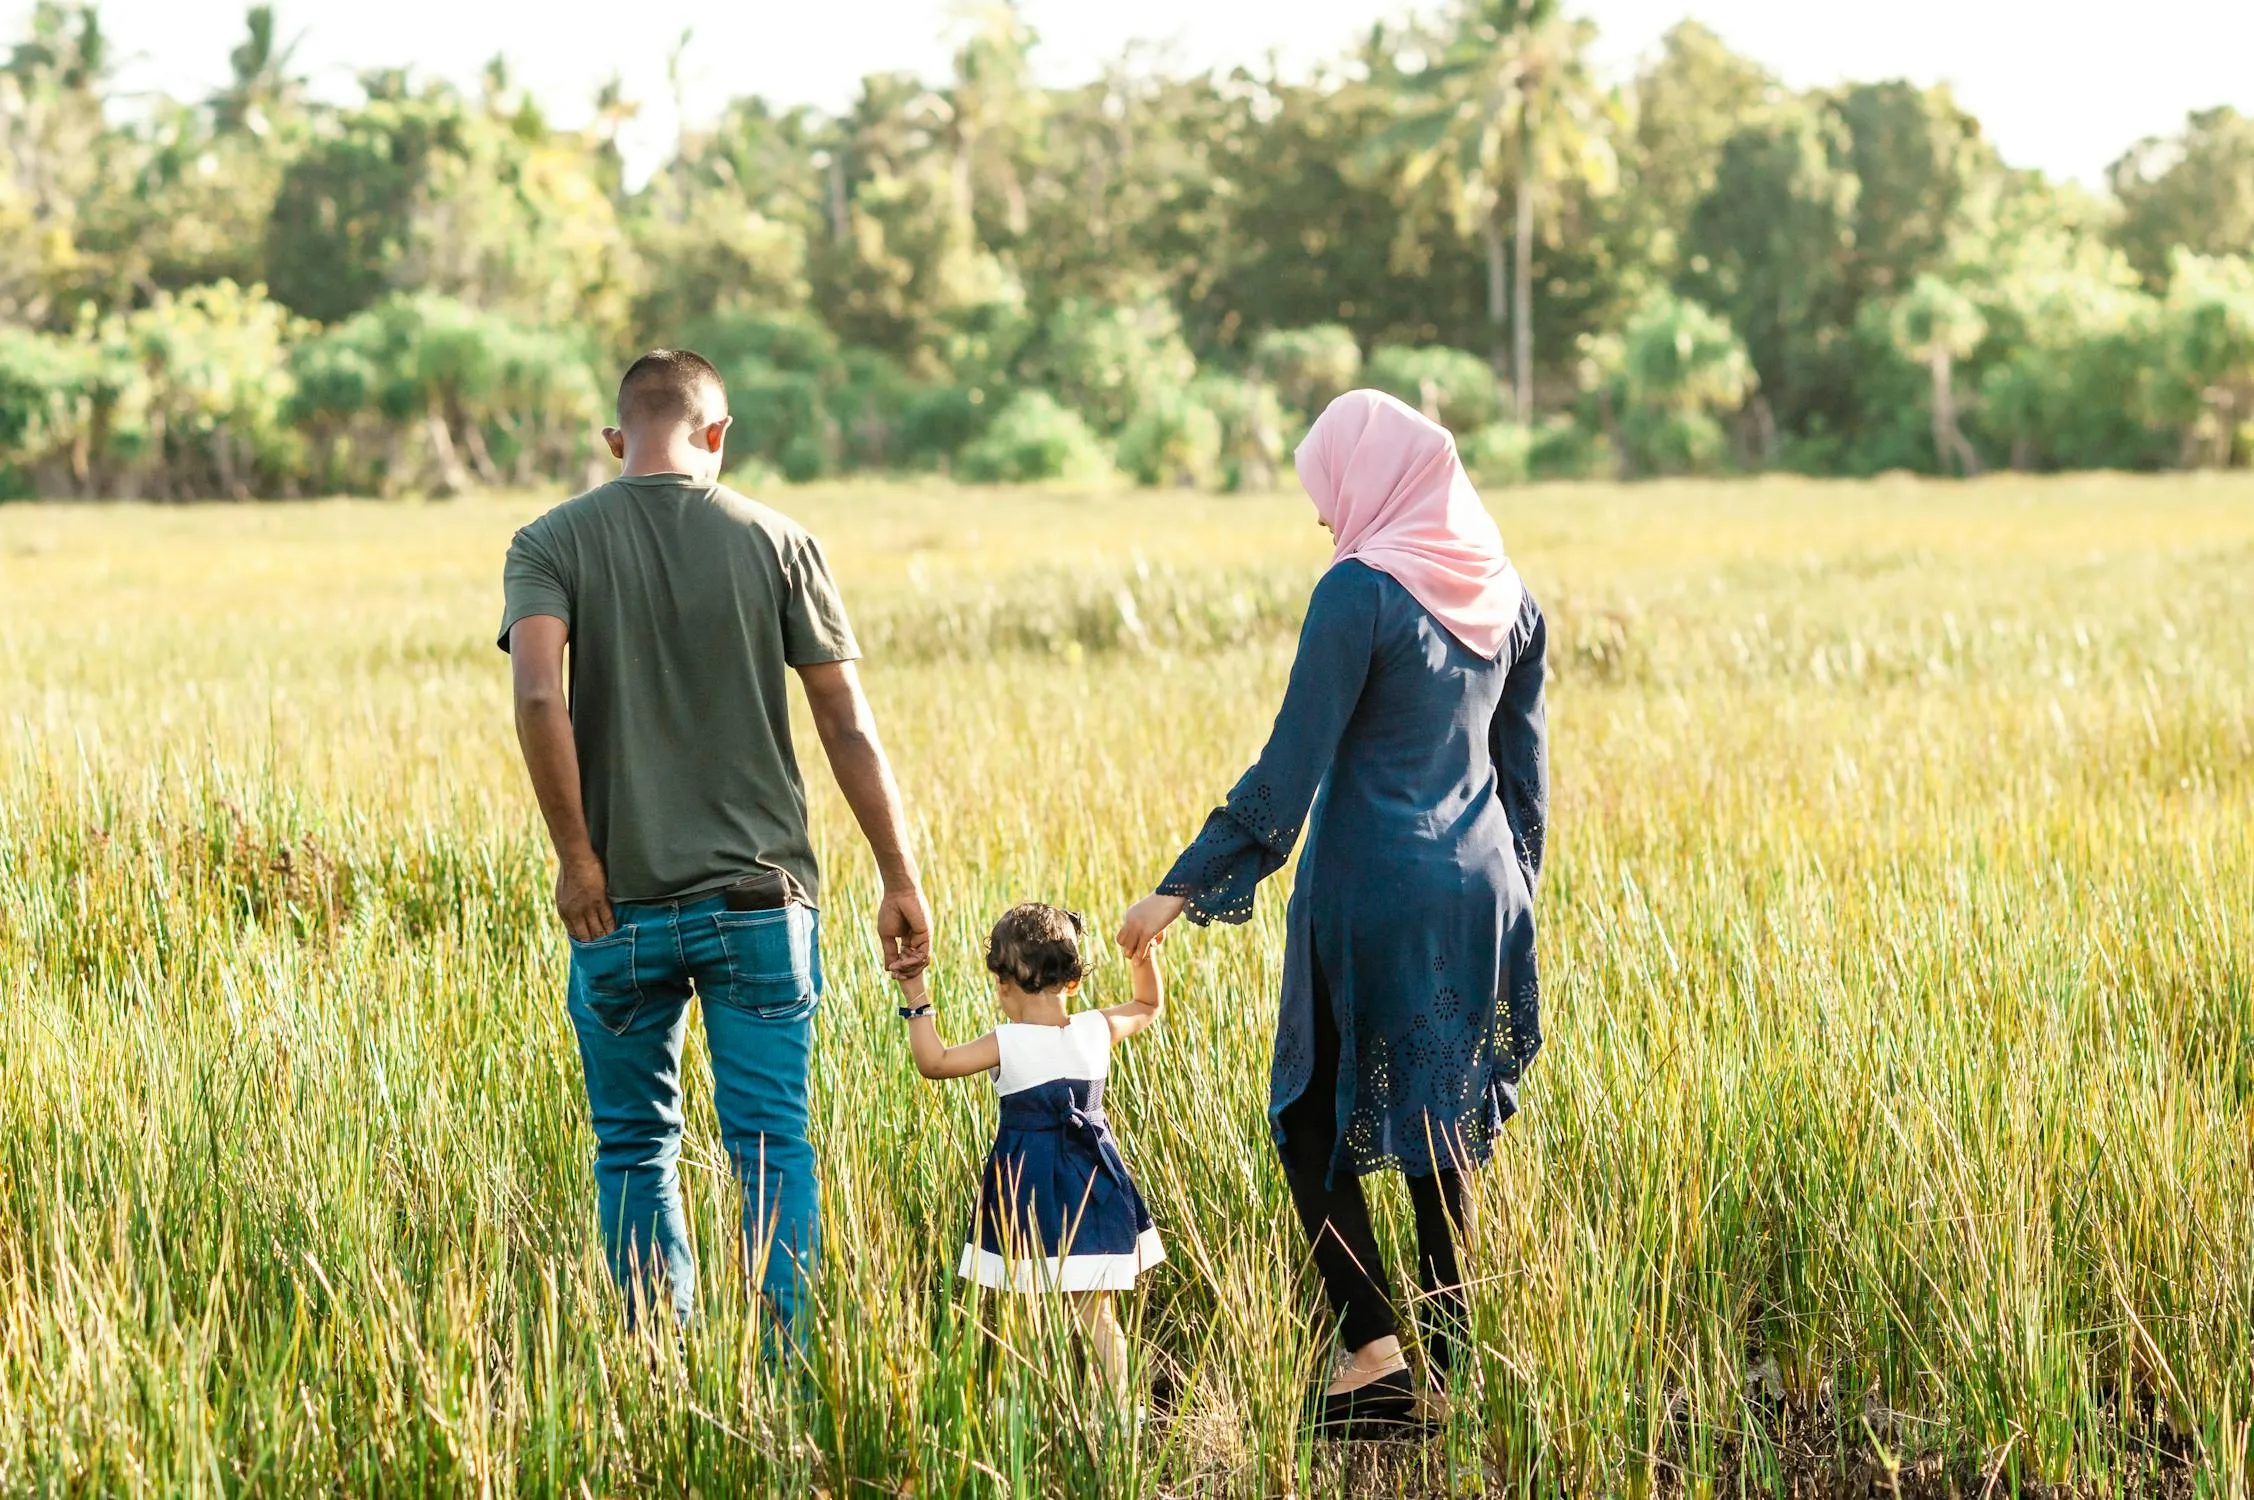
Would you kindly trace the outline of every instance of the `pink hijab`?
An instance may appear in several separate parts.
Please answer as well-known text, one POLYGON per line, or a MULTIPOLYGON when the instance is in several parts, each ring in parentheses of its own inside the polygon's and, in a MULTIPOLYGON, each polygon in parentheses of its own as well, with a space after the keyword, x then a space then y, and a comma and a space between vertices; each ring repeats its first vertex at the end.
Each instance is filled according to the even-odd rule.
POLYGON ((1520 610, 1524 587, 1505 553, 1499 530, 1479 499, 1447 430, 1392 396, 1365 388, 1342 394, 1327 406, 1295 453, 1296 470, 1318 514, 1335 532, 1334 564, 1352 557, 1397 579, 1465 648, 1490 661, 1501 653, 1520 610))

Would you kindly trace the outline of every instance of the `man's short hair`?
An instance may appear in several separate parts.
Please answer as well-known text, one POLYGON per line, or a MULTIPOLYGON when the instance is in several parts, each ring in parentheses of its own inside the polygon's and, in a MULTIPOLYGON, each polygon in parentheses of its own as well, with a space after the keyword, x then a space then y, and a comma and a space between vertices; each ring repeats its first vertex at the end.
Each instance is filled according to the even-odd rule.
POLYGON ((726 415, 727 392, 717 369, 705 357, 688 350, 657 349, 643 355, 628 368, 619 387, 617 413, 622 429, 651 424, 703 426, 726 415))

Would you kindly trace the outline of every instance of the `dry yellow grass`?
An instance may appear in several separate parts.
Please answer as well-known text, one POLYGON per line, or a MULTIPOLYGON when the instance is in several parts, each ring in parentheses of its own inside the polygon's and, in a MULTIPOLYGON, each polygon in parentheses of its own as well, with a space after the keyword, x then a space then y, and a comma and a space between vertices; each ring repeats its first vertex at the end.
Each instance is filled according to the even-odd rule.
MULTIPOLYGON (((946 1275, 992 1106, 910 1074, 861 927, 870 878, 825 788, 818 820, 836 883, 817 1104, 834 1248, 809 1382, 764 1373, 732 1277, 710 1277, 713 1317, 683 1355, 644 1357, 618 1329, 594 1259, 585 1132, 540 839, 510 739, 496 625, 500 551, 538 501, 433 506, 0 509, 0 1489, 133 1493, 353 1489, 562 1493, 806 1486, 958 1493, 1308 1492, 1373 1477, 1301 1430, 1314 1301, 1260 1123, 1282 891, 1245 930, 1191 935, 1174 948, 1180 1006, 1128 1059, 1116 1094, 1126 1144, 1176 1250, 1141 1315, 1156 1418, 1140 1437, 1088 1429, 1071 1363, 985 1343, 946 1275)), ((2240 479, 2091 479, 1526 489, 1496 503, 1514 553, 1553 618, 1556 833, 1541 913, 1551 1035, 1521 1119, 1479 1190, 1479 1379, 1443 1440, 1387 1458, 1386 1485, 1584 1493, 1751 1488, 1903 1464, 1902 1483, 2246 1492, 2254 1384, 2254 849, 2254 485, 2240 479)), ((824 536, 873 654, 868 678, 916 815, 943 927, 941 991, 961 1031, 984 1025, 973 938, 1007 900, 1038 895, 1109 913, 1150 882, 1262 740, 1324 542, 1297 499, 995 494, 862 487, 780 497, 824 536)), ((725 1181, 708 1114, 694 1116, 688 1176, 709 1258, 727 1254, 725 1181)))

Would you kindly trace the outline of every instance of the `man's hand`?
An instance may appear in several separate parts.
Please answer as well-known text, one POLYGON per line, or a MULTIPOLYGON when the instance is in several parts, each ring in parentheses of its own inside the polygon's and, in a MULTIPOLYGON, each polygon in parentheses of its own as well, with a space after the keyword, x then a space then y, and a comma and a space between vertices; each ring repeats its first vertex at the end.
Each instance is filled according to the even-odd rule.
POLYGON ((916 888, 885 891, 877 915, 877 927, 883 961, 888 972, 896 979, 904 982, 922 974, 929 965, 931 948, 931 922, 923 897, 916 888))
POLYGON ((1187 904, 1182 897, 1154 894, 1144 898, 1129 909, 1117 937, 1118 945, 1130 960, 1141 961, 1149 954, 1152 946, 1160 940, 1166 928, 1181 916, 1187 904))
POLYGON ((586 942, 601 938, 614 930, 616 923, 607 891, 607 873, 599 859, 590 854, 582 859, 564 862, 559 873, 556 891, 556 907, 570 936, 577 941, 586 942))
POLYGON ((534 614, 516 622, 509 634, 516 727, 528 772, 560 863, 555 905, 571 937, 585 942, 609 933, 615 925, 607 894, 607 873, 590 840, 582 803, 577 749, 562 677, 569 629, 561 618, 534 614))

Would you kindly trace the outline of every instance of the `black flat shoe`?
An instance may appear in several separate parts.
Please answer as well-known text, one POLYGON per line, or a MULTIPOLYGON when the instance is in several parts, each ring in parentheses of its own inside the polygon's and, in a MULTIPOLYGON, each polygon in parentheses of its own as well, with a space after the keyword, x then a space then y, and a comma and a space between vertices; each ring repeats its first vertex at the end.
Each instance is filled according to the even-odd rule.
POLYGON ((1421 1428, 1418 1394, 1412 1372, 1406 1368, 1387 1373, 1351 1391, 1322 1394, 1315 1429, 1325 1435, 1367 1440, 1410 1436, 1421 1428))

